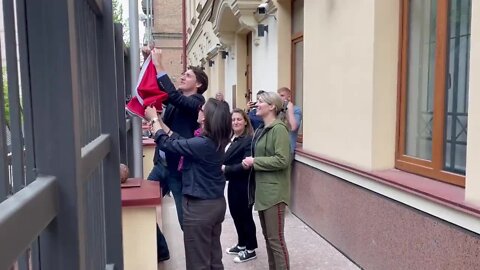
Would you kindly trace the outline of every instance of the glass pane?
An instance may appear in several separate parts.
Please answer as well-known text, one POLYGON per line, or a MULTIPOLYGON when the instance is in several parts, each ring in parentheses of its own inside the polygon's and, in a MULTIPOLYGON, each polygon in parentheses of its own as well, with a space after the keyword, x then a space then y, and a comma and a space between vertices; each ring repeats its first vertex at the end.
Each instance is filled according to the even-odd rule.
POLYGON ((304 0, 294 0, 292 9, 293 8, 292 12, 293 16, 292 21, 292 34, 303 33, 304 15, 304 0))
POLYGON ((465 174, 467 134, 468 106, 468 87, 469 65, 470 32, 471 10, 471 0, 450 0, 449 5, 449 38, 448 43, 449 47, 448 54, 448 65, 446 83, 446 108, 444 152, 445 156, 444 161, 444 169, 456 173, 465 174))
MULTIPOLYGON (((294 99, 295 105, 299 106, 299 107, 303 108, 303 41, 298 42, 294 43, 294 54, 295 59, 294 68, 294 79, 295 83, 294 87, 294 99)), ((299 130, 299 134, 303 134, 303 125, 301 125, 299 130)))
POLYGON ((437 0, 411 0, 410 4, 408 57, 407 90, 406 138, 406 145, 405 154, 430 161, 432 157, 432 135, 433 113, 433 103, 435 63, 436 31, 436 14, 437 0))

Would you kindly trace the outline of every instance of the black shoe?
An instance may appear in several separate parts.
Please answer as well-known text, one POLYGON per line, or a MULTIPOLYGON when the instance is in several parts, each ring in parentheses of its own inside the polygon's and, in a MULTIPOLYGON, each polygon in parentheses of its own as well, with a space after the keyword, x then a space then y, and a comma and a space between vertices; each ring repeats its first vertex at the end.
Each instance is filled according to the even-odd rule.
POLYGON ((227 254, 232 255, 238 255, 239 253, 240 252, 245 250, 245 247, 241 248, 237 245, 227 249, 226 252, 227 254))
POLYGON ((159 262, 165 261, 170 259, 170 257, 168 253, 166 256, 158 257, 157 260, 159 262))

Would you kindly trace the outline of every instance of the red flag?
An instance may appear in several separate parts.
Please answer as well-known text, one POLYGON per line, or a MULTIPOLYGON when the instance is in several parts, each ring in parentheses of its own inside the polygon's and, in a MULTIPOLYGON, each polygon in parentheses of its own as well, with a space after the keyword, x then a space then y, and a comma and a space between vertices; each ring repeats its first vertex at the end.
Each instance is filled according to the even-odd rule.
POLYGON ((127 111, 142 118, 145 116, 144 111, 146 107, 153 105, 158 109, 156 110, 161 110, 163 101, 167 100, 168 96, 165 92, 160 89, 157 82, 157 75, 155 67, 151 59, 150 55, 145 61, 140 72, 138 81, 137 86, 133 91, 131 99, 126 106, 127 111))

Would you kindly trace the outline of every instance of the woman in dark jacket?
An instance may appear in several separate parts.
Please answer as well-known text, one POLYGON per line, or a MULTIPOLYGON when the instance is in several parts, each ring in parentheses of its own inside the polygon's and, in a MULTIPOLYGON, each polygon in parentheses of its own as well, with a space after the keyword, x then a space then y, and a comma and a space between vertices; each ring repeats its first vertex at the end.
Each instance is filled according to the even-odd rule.
POLYGON ((238 243, 234 246, 226 250, 227 254, 237 255, 233 261, 239 263, 248 261, 256 258, 255 248, 257 248, 256 229, 252 214, 252 206, 248 202, 248 181, 254 180, 249 178, 250 169, 243 166, 242 161, 245 157, 251 156, 251 145, 253 129, 248 117, 246 113, 240 109, 234 109, 232 115, 232 128, 233 132, 231 142, 227 145, 226 149, 224 165, 222 168, 229 183, 228 188, 228 204, 236 229, 238 237, 238 243))
POLYGON ((177 154, 184 157, 182 170, 183 216, 183 224, 186 265, 187 270, 196 269, 223 269, 221 242, 220 244, 221 224, 225 218, 226 204, 224 196, 225 178, 221 169, 225 154, 225 147, 228 143, 231 132, 231 119, 228 103, 210 98, 203 107, 199 108, 198 121, 203 129, 201 136, 183 140, 179 135, 174 133, 157 116, 156 109, 152 107, 146 109, 145 116, 152 123, 152 130, 155 134, 155 141, 163 151, 177 154))

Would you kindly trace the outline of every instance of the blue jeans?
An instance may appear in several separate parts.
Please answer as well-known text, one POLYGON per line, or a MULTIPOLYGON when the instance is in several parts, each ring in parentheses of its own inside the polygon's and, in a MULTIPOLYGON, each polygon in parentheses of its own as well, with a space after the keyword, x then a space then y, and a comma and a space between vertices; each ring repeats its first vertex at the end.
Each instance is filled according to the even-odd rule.
POLYGON ((176 171, 172 171, 168 169, 161 163, 157 163, 153 168, 148 177, 147 180, 159 181, 162 189, 162 197, 169 193, 171 191, 173 195, 176 207, 177 213, 178 218, 180 226, 183 231, 183 218, 182 199, 183 195, 182 190, 182 176, 181 172, 176 171))
POLYGON ((149 180, 155 181, 159 181, 162 192, 162 197, 169 193, 170 191, 168 183, 168 171, 166 167, 162 164, 161 163, 157 163, 152 169, 148 177, 146 178, 149 180))
POLYGON ((182 200, 183 196, 182 189, 182 173, 175 171, 176 172, 169 171, 169 176, 167 177, 168 181, 168 186, 169 188, 172 192, 174 199, 178 218, 180 226, 183 231, 183 213, 182 200))

